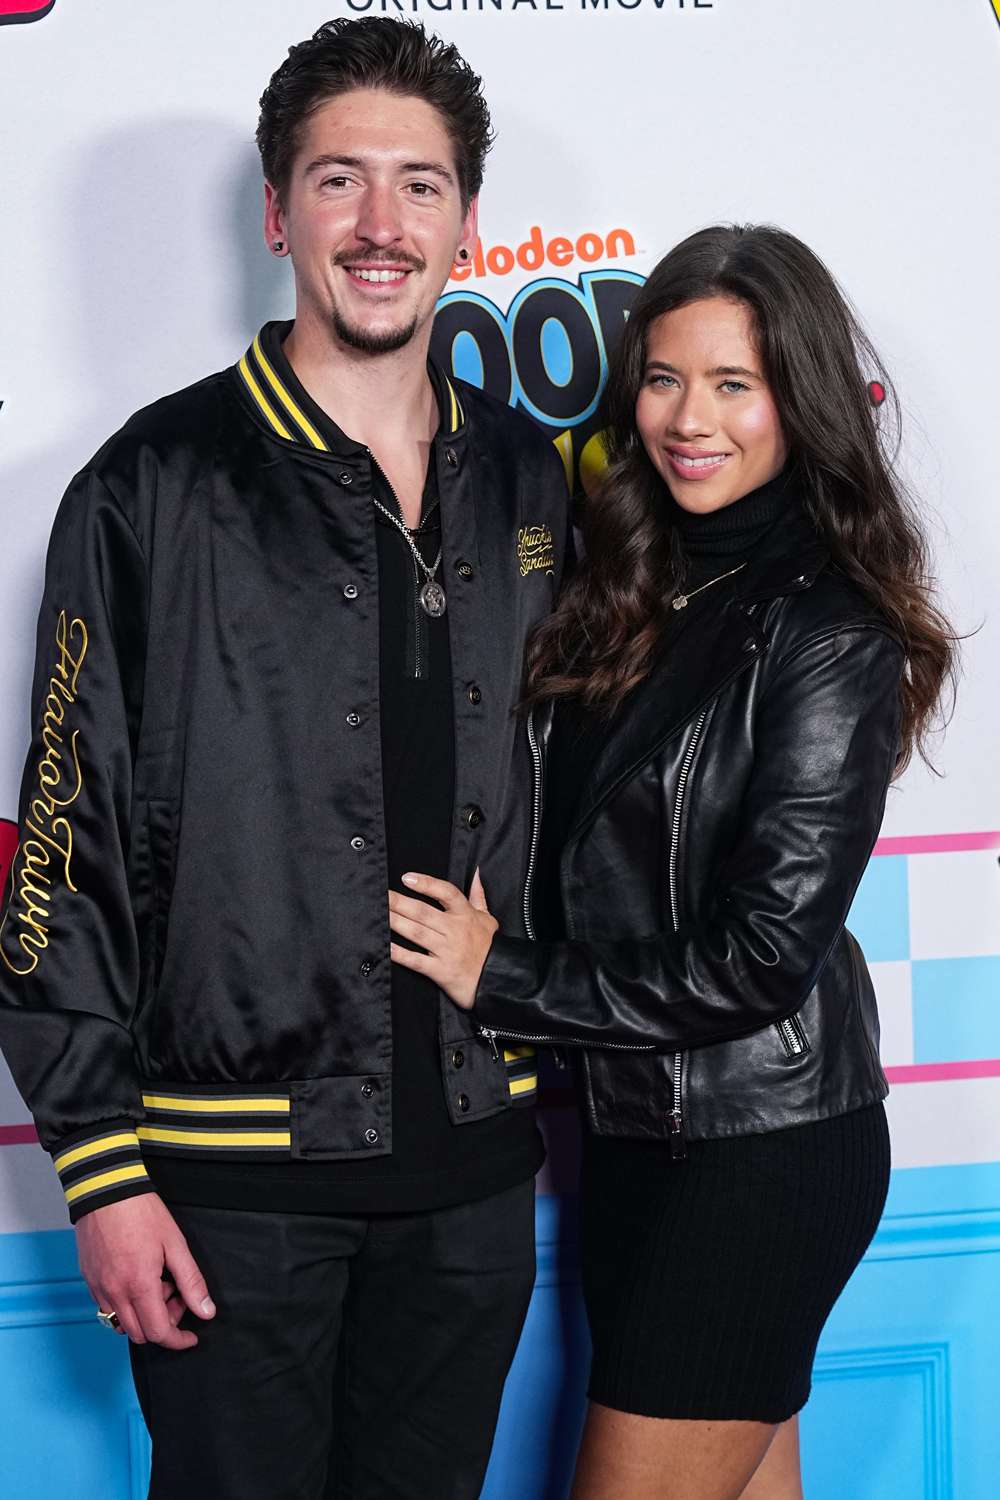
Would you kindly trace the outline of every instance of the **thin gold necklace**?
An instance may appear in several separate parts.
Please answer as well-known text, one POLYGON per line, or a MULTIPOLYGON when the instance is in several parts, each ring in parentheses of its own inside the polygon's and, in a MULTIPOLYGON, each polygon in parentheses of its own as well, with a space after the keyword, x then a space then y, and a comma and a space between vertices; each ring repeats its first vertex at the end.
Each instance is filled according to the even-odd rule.
POLYGON ((690 600, 700 593, 714 584, 732 576, 742 570, 748 564, 744 562, 733 569, 711 580, 689 593, 679 592, 672 601, 672 608, 677 611, 686 608, 690 600))

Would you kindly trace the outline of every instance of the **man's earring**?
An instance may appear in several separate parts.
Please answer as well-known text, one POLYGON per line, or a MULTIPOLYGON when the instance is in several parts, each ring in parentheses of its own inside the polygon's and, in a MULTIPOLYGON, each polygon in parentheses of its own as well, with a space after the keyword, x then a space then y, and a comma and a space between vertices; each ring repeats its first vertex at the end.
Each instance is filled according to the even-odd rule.
POLYGON ((458 259, 464 262, 469 260, 469 252, 467 248, 463 247, 458 250, 458 259))
POLYGON ((275 240, 272 244, 272 249, 275 254, 278 254, 282 253, 285 247, 283 240, 275 240))

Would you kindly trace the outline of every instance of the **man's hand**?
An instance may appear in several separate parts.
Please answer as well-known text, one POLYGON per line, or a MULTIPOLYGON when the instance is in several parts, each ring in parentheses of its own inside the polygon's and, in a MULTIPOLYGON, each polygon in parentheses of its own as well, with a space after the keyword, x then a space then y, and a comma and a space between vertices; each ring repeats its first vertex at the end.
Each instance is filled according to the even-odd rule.
POLYGON ((468 899, 451 883, 425 875, 407 874, 402 877, 404 884, 439 905, 413 899, 393 891, 389 893, 389 921, 392 931, 416 944, 425 951, 417 952, 393 943, 390 952, 393 961, 425 975, 441 988, 457 1006, 467 1010, 472 1009, 481 973, 499 924, 489 913, 478 869, 473 880, 468 899))
POLYGON ((216 1310, 200 1271, 179 1228, 159 1196, 149 1193, 93 1210, 75 1225, 81 1271, 99 1308, 115 1312, 123 1329, 135 1343, 153 1342, 174 1350, 191 1348, 199 1341, 193 1332, 178 1329, 178 1323, 188 1309, 203 1321, 213 1318, 216 1310))

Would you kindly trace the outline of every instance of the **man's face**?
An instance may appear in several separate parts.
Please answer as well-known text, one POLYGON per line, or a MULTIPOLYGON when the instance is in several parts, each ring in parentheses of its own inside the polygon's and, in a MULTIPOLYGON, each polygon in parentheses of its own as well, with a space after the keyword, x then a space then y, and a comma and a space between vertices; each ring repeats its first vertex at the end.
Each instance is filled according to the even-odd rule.
POLYGON ((299 312, 324 320, 342 344, 374 355, 400 348, 428 324, 461 245, 471 249, 476 239, 476 203, 463 211, 453 147, 440 113, 423 99, 358 88, 319 107, 308 120, 283 200, 265 183, 265 229, 268 241, 285 240, 293 259, 299 312))

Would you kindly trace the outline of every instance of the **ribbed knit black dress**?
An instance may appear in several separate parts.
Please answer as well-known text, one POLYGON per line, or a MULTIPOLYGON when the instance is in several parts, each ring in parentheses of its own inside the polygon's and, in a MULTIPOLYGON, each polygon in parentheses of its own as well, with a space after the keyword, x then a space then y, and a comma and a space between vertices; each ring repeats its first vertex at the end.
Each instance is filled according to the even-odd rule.
MULTIPOLYGON (((588 1395, 592 1401, 625 1412, 660 1418, 781 1422, 796 1413, 808 1398, 817 1342, 830 1311, 874 1235, 884 1204, 889 1174, 889 1143, 884 1108, 879 1104, 843 1116, 771 1133, 688 1142, 686 1159, 673 1161, 667 1145, 587 1134, 584 1142, 581 1209, 583 1286, 594 1351, 588 1395)), ((588 768, 607 734, 607 721, 574 705, 558 705, 547 760, 545 816, 535 892, 538 935, 551 941, 563 937, 557 861, 588 768)), ((673 508, 689 565, 687 591, 738 566, 771 527, 781 524, 791 498, 785 475, 722 510, 699 517, 673 508)), ((713 608, 710 587, 688 607, 713 608)))

